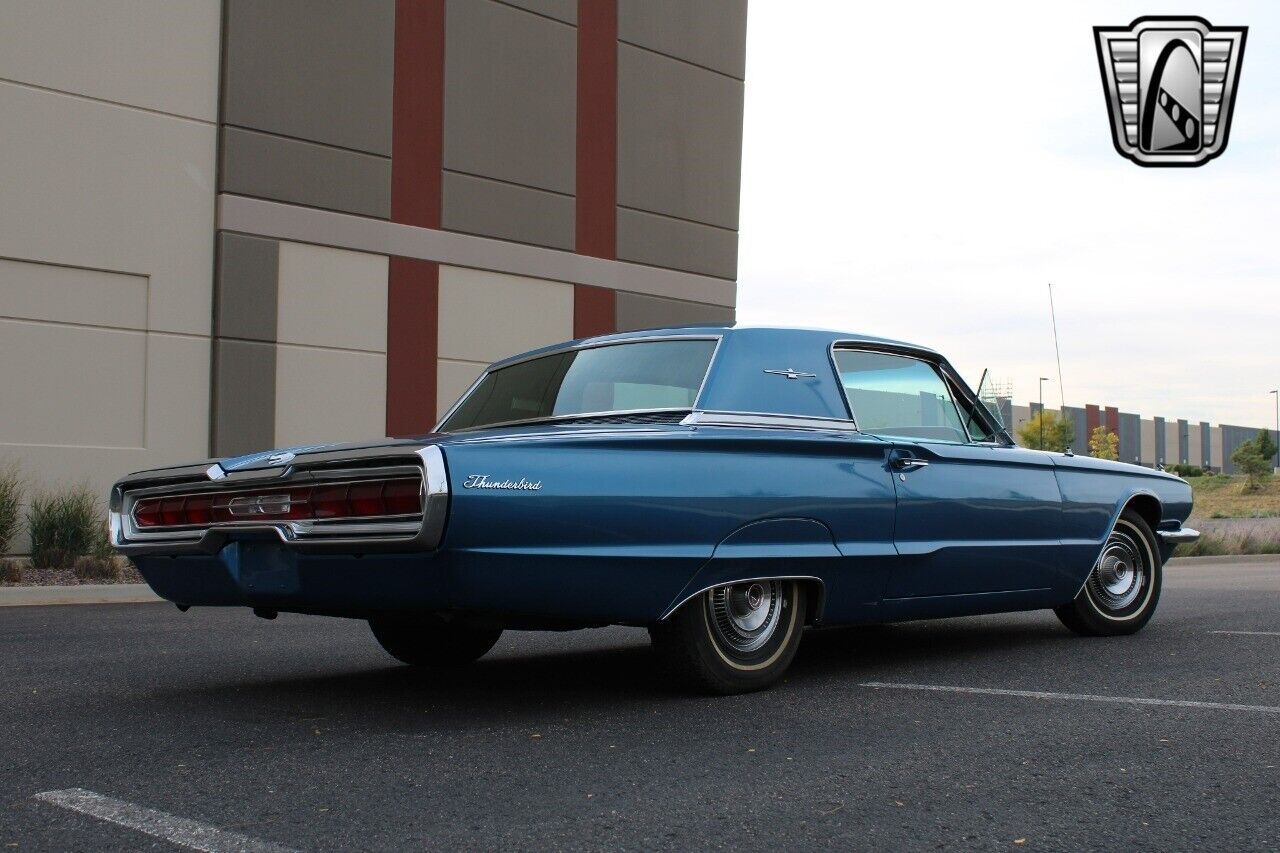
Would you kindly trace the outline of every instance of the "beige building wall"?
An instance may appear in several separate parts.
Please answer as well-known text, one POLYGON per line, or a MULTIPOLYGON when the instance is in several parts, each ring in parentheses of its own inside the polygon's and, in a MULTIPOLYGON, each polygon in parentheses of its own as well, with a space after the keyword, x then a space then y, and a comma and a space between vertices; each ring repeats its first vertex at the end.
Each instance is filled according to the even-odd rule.
POLYGON ((1210 451, 1211 455, 1210 466, 1220 471, 1224 465, 1223 442, 1223 437, 1221 429, 1215 428, 1211 430, 1210 441, 1210 451))
POLYGON ((1202 457, 1202 431, 1200 423, 1193 423, 1188 425, 1188 459, 1190 464, 1202 467, 1207 463, 1202 457))
POLYGON ((1166 420, 1165 425, 1165 461, 1166 465, 1170 465, 1183 462, 1179 452, 1180 447, 1179 438, 1179 429, 1177 420, 1166 420))
POLYGON ((439 361, 437 391, 437 411, 443 414, 474 381, 490 363, 513 354, 573 338, 574 293, 572 285, 522 276, 441 265, 439 285, 439 361))
POLYGON ((1149 419, 1141 419, 1141 464, 1150 466, 1155 464, 1155 425, 1153 420, 1149 419))
POLYGON ((221 11, 217 0, 101 0, 92 4, 57 0, 6 1, 0 27, 0 297, 0 363, 23 367, 0 371, 0 458, 17 459, 36 490, 82 480, 102 495, 113 480, 128 471, 208 456, 209 347, 214 208, 215 130, 221 11))
POLYGON ((283 241, 279 244, 278 259, 275 442, 277 446, 348 441, 381 436, 385 431, 386 388, 387 256, 283 241))

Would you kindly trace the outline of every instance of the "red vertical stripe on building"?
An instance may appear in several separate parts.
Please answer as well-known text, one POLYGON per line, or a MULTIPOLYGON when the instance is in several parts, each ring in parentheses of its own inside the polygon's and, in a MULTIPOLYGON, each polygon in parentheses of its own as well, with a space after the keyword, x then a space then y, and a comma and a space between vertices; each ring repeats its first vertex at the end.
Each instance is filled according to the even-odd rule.
POLYGON ((387 435, 403 436, 429 432, 436 419, 438 319, 438 263, 394 256, 390 258, 388 296, 387 421, 387 435))
POLYGON ((1086 443, 1096 428, 1101 425, 1100 406, 1093 404, 1086 404, 1086 430, 1088 434, 1082 438, 1086 443))
MULTIPOLYGON (((441 219, 444 78, 445 0, 396 0, 395 20, 391 221, 438 229, 441 219)), ((429 431, 436 419, 439 267, 435 262, 391 257, 388 278, 387 396, 386 425, 387 435, 402 436, 429 431)))
POLYGON ((1104 424, 1108 430, 1119 435, 1119 412, 1117 407, 1107 406, 1104 410, 1104 424))
MULTIPOLYGON (((576 200, 576 223, 575 244, 577 253, 609 259, 616 258, 617 102, 617 0, 578 0, 577 55, 576 200)), ((574 334, 579 337, 606 333, 616 330, 614 291, 577 284, 575 288, 574 334)))

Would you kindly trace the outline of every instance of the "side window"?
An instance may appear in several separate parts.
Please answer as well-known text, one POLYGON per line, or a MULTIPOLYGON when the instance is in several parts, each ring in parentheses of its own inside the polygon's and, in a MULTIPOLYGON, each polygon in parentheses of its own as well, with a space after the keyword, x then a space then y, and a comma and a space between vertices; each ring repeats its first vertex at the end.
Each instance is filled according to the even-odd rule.
POLYGON ((837 349, 834 354, 838 371, 859 430, 881 436, 962 443, 967 441, 967 433, 947 385, 932 366, 918 359, 887 353, 837 349))

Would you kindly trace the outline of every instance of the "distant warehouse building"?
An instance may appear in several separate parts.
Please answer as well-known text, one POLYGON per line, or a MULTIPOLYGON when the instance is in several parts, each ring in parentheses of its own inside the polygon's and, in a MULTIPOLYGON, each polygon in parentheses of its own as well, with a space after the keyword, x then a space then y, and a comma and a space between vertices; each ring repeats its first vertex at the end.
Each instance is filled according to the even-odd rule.
POLYGON ((39 484, 86 479, 100 490, 126 470, 281 445, 425 431, 491 360, 556 340, 653 325, 734 319, 746 15, 746 0, 105 0, 89 3, 12 0, 0 28, 0 187, 0 457, 14 457, 39 484))

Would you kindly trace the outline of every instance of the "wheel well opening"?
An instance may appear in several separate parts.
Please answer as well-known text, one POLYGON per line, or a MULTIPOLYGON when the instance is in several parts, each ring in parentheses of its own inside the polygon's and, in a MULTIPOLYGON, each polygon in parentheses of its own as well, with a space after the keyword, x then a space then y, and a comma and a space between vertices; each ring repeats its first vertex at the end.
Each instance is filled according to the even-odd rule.
POLYGON ((1136 495, 1127 502, 1125 509, 1131 509, 1139 514, 1148 524, 1153 532, 1157 530, 1162 516, 1161 507, 1157 499, 1149 495, 1136 495))
POLYGON ((815 578, 803 580, 799 582, 805 588, 806 611, 804 615, 804 625, 814 625, 821 621, 825 602, 825 588, 823 582, 815 578))

